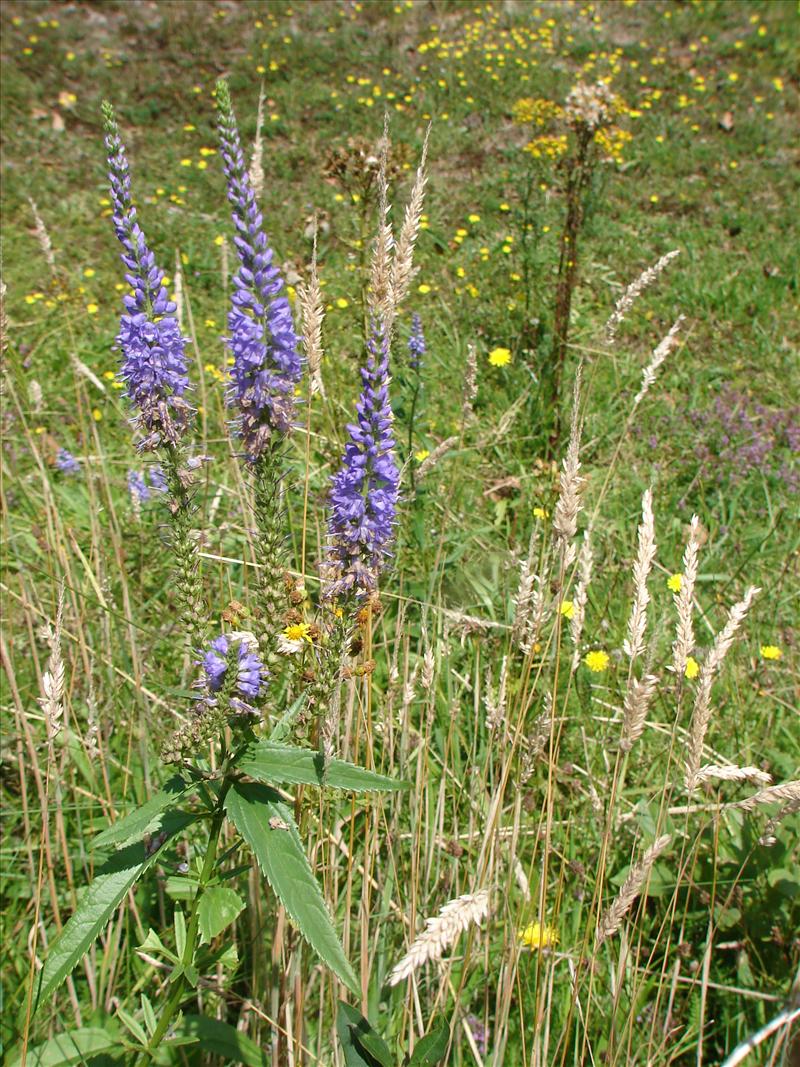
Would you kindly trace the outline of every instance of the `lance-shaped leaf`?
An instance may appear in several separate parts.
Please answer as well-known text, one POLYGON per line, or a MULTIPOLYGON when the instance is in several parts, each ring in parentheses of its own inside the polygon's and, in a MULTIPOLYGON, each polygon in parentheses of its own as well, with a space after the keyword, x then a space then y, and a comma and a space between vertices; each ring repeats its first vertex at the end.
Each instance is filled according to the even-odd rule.
POLYGON ((142 805, 118 820, 101 832, 92 842, 92 849, 105 849, 111 846, 119 847, 141 839, 147 833, 154 833, 160 831, 162 818, 166 809, 179 803, 190 788, 179 776, 175 776, 166 783, 163 789, 154 795, 142 805))
MULTIPOLYGON (((122 1054, 119 1034, 115 1032, 112 1024, 108 1029, 97 1027, 81 1028, 66 1032, 27 1050, 26 1067, 66 1067, 88 1063, 95 1057, 114 1052, 122 1054)), ((21 1052, 10 1060, 8 1067, 20 1067, 22 1060, 21 1052)))
POLYGON ((450 1028, 444 1020, 440 1020, 417 1044, 408 1062, 408 1067, 434 1067, 443 1061, 446 1054, 450 1038, 450 1028))
POLYGON ((395 791, 408 788, 408 784, 338 759, 326 759, 320 752, 276 743, 266 739, 248 746, 237 761, 237 767, 252 778, 268 783, 299 784, 326 786, 353 791, 395 791))
POLYGON ((75 911, 58 936, 54 937, 35 990, 34 1011, 61 985, 85 954, 106 925, 117 907, 140 877, 153 865, 171 838, 193 822, 198 817, 182 812, 167 812, 162 820, 161 833, 165 839, 150 853, 141 842, 115 852, 107 862, 96 871, 95 878, 81 897, 75 911))
POLYGON ((344 1052, 346 1067, 396 1067, 396 1060, 388 1046, 372 1027, 368 1020, 353 1007, 341 1000, 338 1006, 336 1022, 337 1033, 344 1052))
POLYGON ((266 1055, 252 1039, 229 1024, 205 1016, 187 1015, 182 1018, 175 1028, 175 1045, 200 1042, 204 1054, 215 1054, 221 1056, 225 1063, 241 1063, 251 1067, 267 1067, 269 1061, 266 1055))
POLYGON ((320 957, 351 991, 358 993, 358 983, 342 948, 320 889, 311 869, 291 811, 277 792, 257 783, 236 783, 228 794, 226 801, 227 814, 243 838, 249 845, 272 888, 303 936, 320 957))

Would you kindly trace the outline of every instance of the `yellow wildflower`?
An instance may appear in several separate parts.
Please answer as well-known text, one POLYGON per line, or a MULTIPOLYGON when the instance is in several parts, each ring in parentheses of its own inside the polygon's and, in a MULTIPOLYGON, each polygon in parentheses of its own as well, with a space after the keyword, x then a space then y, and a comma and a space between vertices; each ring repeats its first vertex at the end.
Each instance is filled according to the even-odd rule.
POLYGON ((782 651, 778 646, 772 645, 762 645, 760 648, 760 653, 763 658, 767 660, 779 660, 782 656, 782 651))
POLYGON ((594 650, 587 653, 584 659, 584 663, 593 673, 601 673, 607 669, 610 661, 607 653, 602 650, 594 650))
POLYGON ((570 621, 574 616, 574 603, 570 600, 563 600, 560 605, 560 614, 570 621))
POLYGON ((694 657, 688 656, 686 662, 684 675, 691 680, 697 677, 699 673, 699 665, 697 661, 694 657))
POLYGON ((526 926, 519 934, 519 938, 522 945, 533 950, 545 949, 557 945, 559 940, 558 934, 554 927, 547 924, 543 925, 536 921, 526 926))
POLYGON ((490 365, 497 367, 503 367, 509 364, 512 358, 510 350, 504 347, 497 347, 490 351, 488 358, 490 365))
POLYGON ((682 576, 679 572, 675 574, 671 575, 667 581, 667 586, 670 591, 674 593, 680 592, 682 581, 682 576))
POLYGON ((421 449, 414 453, 414 457, 417 462, 421 463, 430 456, 430 451, 427 449, 421 449))

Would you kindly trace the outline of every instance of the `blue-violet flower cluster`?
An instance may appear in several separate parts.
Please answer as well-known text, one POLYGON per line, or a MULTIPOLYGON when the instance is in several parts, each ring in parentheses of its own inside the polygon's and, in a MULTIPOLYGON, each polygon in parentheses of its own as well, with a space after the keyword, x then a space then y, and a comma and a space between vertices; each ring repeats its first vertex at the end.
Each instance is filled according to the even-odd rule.
POLYGON ((346 446, 341 468, 332 481, 328 535, 329 541, 323 566, 326 597, 349 594, 364 595, 376 590, 378 578, 391 553, 400 477, 392 428, 393 416, 389 400, 389 339, 379 322, 375 321, 371 325, 366 366, 361 369, 362 389, 357 405, 358 423, 348 425, 349 440, 346 446))
POLYGON ((116 344, 122 355, 120 375, 126 386, 126 394, 139 413, 137 420, 147 435, 139 448, 149 451, 165 443, 175 445, 188 424, 193 409, 183 397, 189 386, 185 348, 187 339, 182 336, 175 313, 176 305, 170 301, 163 283, 163 273, 158 267, 137 221, 137 212, 131 201, 129 166, 111 106, 104 102, 103 109, 113 210, 112 221, 123 250, 121 258, 127 270, 125 277, 133 291, 124 297, 125 311, 121 318, 116 344))
POLYGON ((200 662, 204 673, 206 686, 210 694, 218 693, 222 688, 229 666, 229 654, 234 641, 238 641, 235 689, 239 696, 247 700, 257 699, 260 695, 266 682, 266 670, 257 652, 257 644, 250 634, 231 634, 218 637, 212 641, 200 662))
POLYGON ((283 280, 277 267, 273 265, 273 251, 269 248, 255 194, 246 166, 227 84, 219 81, 217 88, 221 152, 236 233, 234 239, 241 264, 233 279, 232 307, 228 317, 229 336, 227 343, 235 360, 230 374, 233 382, 229 402, 239 410, 240 430, 247 456, 256 460, 270 446, 274 435, 285 435, 291 430, 295 414, 295 388, 303 373, 289 302, 283 291, 283 280))
POLYGON ((424 335, 421 318, 416 312, 412 317, 412 324, 407 346, 408 350, 409 366, 413 371, 418 372, 421 370, 423 357, 426 355, 426 341, 424 335))
POLYGON ((58 470, 67 475, 75 475, 80 473, 80 461, 70 452, 66 449, 60 448, 56 456, 55 462, 58 470))

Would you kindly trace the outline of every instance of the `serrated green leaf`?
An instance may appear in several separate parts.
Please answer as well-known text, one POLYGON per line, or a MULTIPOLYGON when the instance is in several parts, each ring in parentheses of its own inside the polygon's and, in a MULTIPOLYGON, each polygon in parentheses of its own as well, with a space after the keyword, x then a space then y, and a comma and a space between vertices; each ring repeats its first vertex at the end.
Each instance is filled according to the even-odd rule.
POLYGON ((238 768, 252 778, 266 783, 303 784, 332 787, 352 791, 396 791, 408 788, 408 784, 338 759, 325 760, 320 752, 276 743, 270 740, 262 740, 248 747, 237 761, 238 768))
POLYGON ((248 783, 236 783, 227 795, 226 811, 236 828, 251 848, 264 874, 289 915, 296 923, 301 933, 320 957, 352 992, 359 992, 356 978, 342 948, 320 889, 311 869, 291 811, 276 792, 263 785, 248 783))
POLYGON ((436 1067, 445 1057, 450 1037, 450 1028, 444 1020, 440 1020, 429 1033, 418 1042, 409 1061, 408 1067, 436 1067))
POLYGON ((33 1011, 49 998, 73 970, 105 927, 113 913, 136 882, 155 862, 172 837, 194 821, 196 816, 176 812, 169 813, 162 827, 165 839, 159 848, 148 856, 142 843, 130 845, 116 852, 97 872, 95 878, 83 894, 75 911, 59 935, 54 936, 42 970, 39 975, 35 992, 33 1011))
POLYGON ((180 777, 176 776, 166 783, 164 788, 135 810, 112 824, 99 834, 92 842, 92 849, 101 850, 112 846, 119 847, 141 839, 146 834, 160 831, 164 814, 168 808, 179 803, 190 788, 180 777))
POLYGON ((235 920, 245 906, 244 900, 233 889, 222 887, 211 887, 205 891, 201 898, 198 911, 199 917, 199 927, 202 937, 202 943, 208 943, 235 920))
POLYGON ((268 1060, 266 1055, 252 1039, 229 1024, 202 1016, 186 1015, 180 1020, 175 1029, 175 1035, 183 1044, 187 1040, 201 1042, 204 1052, 221 1056, 225 1062, 243 1063, 249 1067, 268 1067, 268 1060))
POLYGON ((368 1020, 354 1008, 340 1000, 338 1008, 336 1023, 337 1032, 345 1058, 346 1067, 394 1067, 396 1061, 387 1045, 374 1030, 368 1020))
MULTIPOLYGON (((57 1036, 37 1046, 28 1049, 26 1060, 26 1067, 69 1067, 74 1064, 83 1064, 92 1057, 117 1051, 120 1055, 125 1051, 120 1045, 119 1035, 112 1030, 99 1027, 89 1027, 74 1030, 57 1036)), ((9 1062, 8 1067, 19 1067, 22 1058, 20 1052, 9 1062)))

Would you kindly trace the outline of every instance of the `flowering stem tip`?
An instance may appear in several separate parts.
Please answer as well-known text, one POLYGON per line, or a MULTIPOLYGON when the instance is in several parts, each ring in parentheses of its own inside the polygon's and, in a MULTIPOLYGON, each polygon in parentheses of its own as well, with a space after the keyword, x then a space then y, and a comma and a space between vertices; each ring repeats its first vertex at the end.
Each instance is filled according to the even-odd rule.
POLYGON ((188 339, 183 337, 175 314, 177 306, 169 298, 164 282, 164 276, 147 244, 132 202, 128 161, 111 104, 104 100, 102 107, 109 170, 108 174, 113 208, 112 221, 122 248, 121 258, 126 268, 125 278, 132 290, 123 298, 124 308, 116 343, 121 355, 120 377, 125 384, 127 397, 137 411, 136 422, 146 434, 139 448, 149 450, 164 444, 176 445, 189 423, 193 411, 184 395, 189 388, 185 347, 188 339))
POLYGON ((239 258, 239 267, 233 279, 233 291, 228 319, 229 336, 226 340, 233 357, 229 402, 237 411, 241 436, 248 459, 255 460, 291 430, 295 414, 295 393, 302 374, 301 361, 289 303, 280 272, 273 262, 273 252, 268 243, 252 182, 248 172, 227 82, 220 80, 217 84, 218 128, 222 158, 235 231, 234 240, 239 258))

